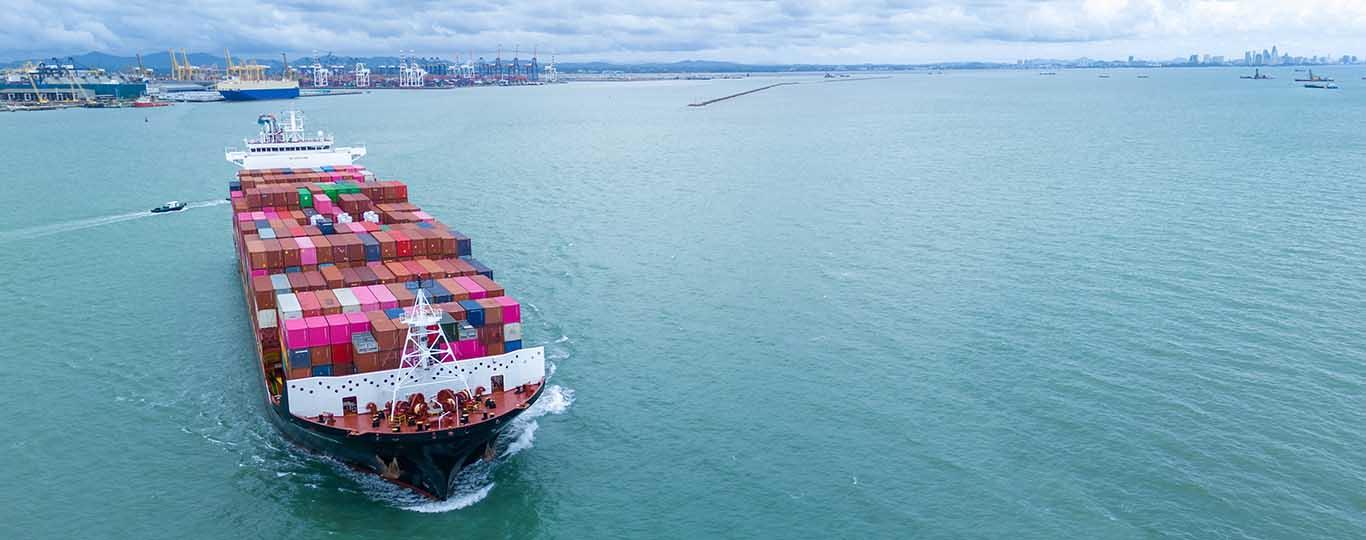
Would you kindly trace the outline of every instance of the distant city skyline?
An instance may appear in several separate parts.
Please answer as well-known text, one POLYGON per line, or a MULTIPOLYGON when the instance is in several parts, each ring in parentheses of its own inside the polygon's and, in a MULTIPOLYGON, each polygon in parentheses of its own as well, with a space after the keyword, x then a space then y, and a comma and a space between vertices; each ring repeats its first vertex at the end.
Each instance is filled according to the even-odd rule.
POLYGON ((1261 52, 1266 45, 1278 45, 1276 59, 1291 51, 1304 59, 1366 54, 1366 2, 1353 3, 1336 0, 1251 0, 1238 2, 1194 0, 925 0, 890 2, 872 0, 741 2, 702 0, 685 4, 661 0, 555 0, 447 5, 413 1, 352 0, 334 3, 225 0, 170 4, 138 0, 109 3, 90 0, 14 0, 0 12, 0 60, 74 55, 92 51, 121 55, 177 49, 261 57, 289 54, 396 55, 405 50, 420 56, 450 57, 471 52, 488 57, 496 49, 554 53, 563 61, 658 62, 710 60, 763 64, 818 63, 882 63, 919 64, 982 61, 1009 63, 1028 58, 1145 58, 1157 61, 1224 56, 1226 61, 1246 60, 1244 51, 1261 52))

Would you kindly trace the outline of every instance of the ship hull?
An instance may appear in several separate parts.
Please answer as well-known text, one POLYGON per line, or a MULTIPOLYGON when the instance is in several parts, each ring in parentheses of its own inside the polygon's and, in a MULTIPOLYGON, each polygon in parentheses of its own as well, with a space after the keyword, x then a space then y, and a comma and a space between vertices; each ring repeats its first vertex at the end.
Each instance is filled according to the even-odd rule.
POLYGON ((296 86, 291 88, 276 88, 232 90, 221 89, 219 92, 226 101, 251 101, 285 99, 291 99, 299 97, 299 90, 296 86))
MULTIPOLYGON (((300 419, 289 413, 287 400, 277 405, 269 405, 271 421, 284 436, 297 445, 340 461, 357 470, 378 475, 382 478, 436 499, 447 499, 451 494, 451 480, 465 466, 485 456, 486 451, 525 409, 507 413, 494 420, 474 424, 467 428, 426 434, 378 435, 374 434, 350 435, 343 429, 331 428, 300 419), (397 471, 389 465, 397 463, 397 471)), ((533 403, 541 396, 542 384, 528 403, 533 403)))

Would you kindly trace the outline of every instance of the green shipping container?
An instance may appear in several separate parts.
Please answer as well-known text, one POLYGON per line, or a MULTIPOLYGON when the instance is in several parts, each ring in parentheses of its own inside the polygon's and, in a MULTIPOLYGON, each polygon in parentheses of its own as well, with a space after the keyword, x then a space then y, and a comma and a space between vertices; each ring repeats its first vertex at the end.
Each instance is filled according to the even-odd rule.
POLYGON ((300 208, 313 208, 313 200, 312 193, 306 188, 298 188, 300 208))

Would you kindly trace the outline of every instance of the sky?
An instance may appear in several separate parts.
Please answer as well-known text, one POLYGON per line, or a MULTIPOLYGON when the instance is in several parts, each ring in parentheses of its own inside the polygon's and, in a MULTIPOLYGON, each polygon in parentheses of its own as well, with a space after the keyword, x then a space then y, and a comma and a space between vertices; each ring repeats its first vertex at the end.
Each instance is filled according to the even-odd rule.
POLYGON ((396 0, 212 0, 171 2, 142 0, 6 0, 0 15, 0 60, 72 55, 93 51, 122 55, 180 49, 221 54, 226 47, 236 56, 311 55, 315 52, 359 56, 412 54, 450 58, 468 53, 491 57, 500 45, 509 57, 514 48, 556 55, 559 61, 602 60, 620 62, 715 60, 755 63, 915 63, 979 60, 1011 62, 1021 58, 1127 58, 1169 59, 1198 53, 1241 57, 1244 50, 1278 49, 1300 56, 1353 54, 1366 57, 1366 0, 813 0, 809 1, 691 0, 568 0, 443 2, 396 0))

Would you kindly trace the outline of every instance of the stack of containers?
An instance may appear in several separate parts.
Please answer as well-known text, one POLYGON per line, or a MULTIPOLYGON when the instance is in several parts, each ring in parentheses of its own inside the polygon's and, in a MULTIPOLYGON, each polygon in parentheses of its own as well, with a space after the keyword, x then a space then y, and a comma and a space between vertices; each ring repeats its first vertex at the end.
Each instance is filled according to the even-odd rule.
POLYGON ((471 240, 462 233, 450 229, 408 201, 407 186, 397 181, 376 181, 360 167, 332 169, 275 169, 241 172, 229 188, 234 213, 233 222, 258 335, 267 367, 276 361, 289 379, 395 369, 401 354, 406 328, 396 320, 414 302, 416 291, 424 291, 445 314, 441 327, 461 359, 518 350, 521 346, 520 306, 493 279, 492 271, 472 257, 471 240))

